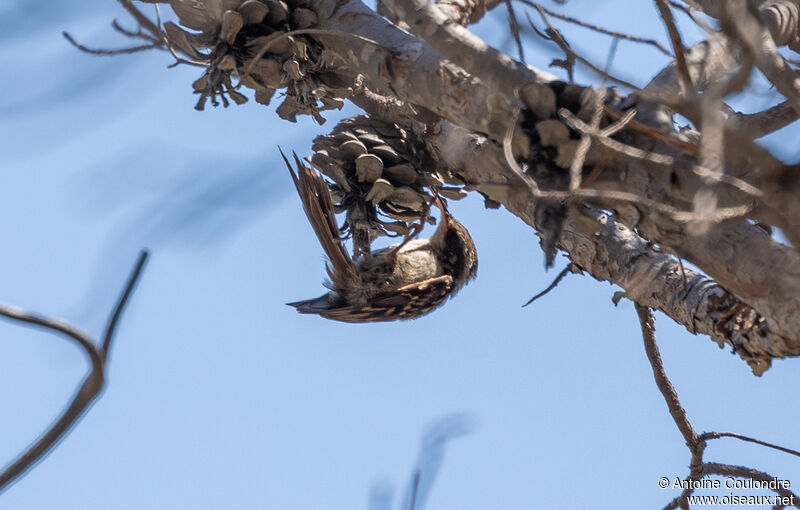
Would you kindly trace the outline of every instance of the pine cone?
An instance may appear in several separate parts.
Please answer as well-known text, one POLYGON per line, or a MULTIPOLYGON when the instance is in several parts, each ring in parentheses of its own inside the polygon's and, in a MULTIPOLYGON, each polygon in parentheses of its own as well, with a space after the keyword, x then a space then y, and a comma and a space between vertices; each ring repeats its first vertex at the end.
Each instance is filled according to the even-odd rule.
POLYGON ((284 156, 309 221, 329 260, 327 271, 331 281, 325 284, 331 290, 322 296, 289 304, 302 313, 317 314, 329 319, 346 322, 369 322, 411 319, 431 312, 457 293, 468 281, 475 277, 477 269, 477 255, 474 244, 466 228, 452 217, 439 197, 434 200, 442 215, 439 227, 429 239, 412 239, 408 237, 400 244, 376 251, 371 257, 353 260, 344 248, 335 219, 335 213, 327 184, 317 172, 307 167, 295 156, 297 174, 284 156))
POLYGON ((396 125, 377 120, 367 116, 360 116, 341 122, 330 134, 317 137, 313 143, 314 154, 310 159, 311 164, 335 182, 331 187, 337 212, 346 212, 346 220, 341 232, 343 238, 353 237, 356 257, 369 254, 372 241, 381 236, 397 237, 407 235, 415 222, 429 220, 425 212, 427 207, 435 198, 425 187, 434 188, 445 197, 458 199, 466 195, 461 189, 442 186, 449 175, 423 170, 437 167, 419 138, 413 133, 396 125))
POLYGON ((229 98, 240 105, 248 99, 233 86, 232 79, 238 77, 241 85, 254 89, 256 102, 268 105, 276 89, 286 88, 286 97, 276 111, 283 118, 295 123, 297 114, 310 114, 321 124, 326 122, 319 112, 330 109, 341 109, 344 99, 352 94, 352 87, 347 74, 336 68, 330 55, 312 39, 303 35, 285 35, 289 31, 313 27, 317 22, 317 16, 309 0, 295 0, 287 2, 280 0, 170 0, 170 4, 178 17, 181 27, 171 22, 165 23, 166 38, 173 49, 184 54, 192 61, 206 66, 206 73, 193 83, 193 88, 200 96, 196 108, 202 111, 209 97, 215 107, 219 104, 217 97, 227 107, 229 98))

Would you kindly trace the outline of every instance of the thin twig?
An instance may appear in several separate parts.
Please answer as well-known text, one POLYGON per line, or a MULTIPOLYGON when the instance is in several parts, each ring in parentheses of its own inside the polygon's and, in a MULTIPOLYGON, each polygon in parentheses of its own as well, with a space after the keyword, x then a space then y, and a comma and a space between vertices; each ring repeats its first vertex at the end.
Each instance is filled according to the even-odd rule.
MULTIPOLYGON (((697 479, 711 475, 733 476, 768 482, 775 478, 768 474, 748 467, 704 462, 703 455, 708 440, 724 437, 731 437, 799 456, 800 452, 738 434, 722 432, 712 432, 698 435, 691 424, 672 384, 665 372, 655 337, 654 319, 650 308, 634 303, 640 321, 645 350, 653 370, 655 381, 665 400, 674 421, 683 436, 692 456, 690 468, 690 479, 697 479)), ((665 510, 679 508, 688 508, 688 497, 696 489, 691 485, 666 505, 665 510)), ((772 489, 783 498, 798 498, 792 492, 782 487, 772 489)))
POLYGON ((649 307, 642 306, 636 303, 635 307, 640 321, 646 354, 651 365, 656 383, 668 407, 672 417, 690 449, 694 449, 699 441, 698 435, 690 423, 671 382, 666 374, 656 341, 655 334, 654 318, 649 307))
MULTIPOLYGON (((155 2, 154 6, 156 14, 156 26, 158 30, 158 33, 170 53, 176 61, 168 67, 175 67, 181 63, 198 67, 202 67, 204 68, 208 66, 208 62, 197 60, 191 58, 185 59, 179 56, 169 40, 166 30, 162 28, 160 9, 159 4, 155 2)), ((227 103, 225 105, 227 108, 227 103)))
POLYGON ((685 6, 673 0, 668 0, 670 5, 680 10, 689 17, 692 21, 703 29, 707 33, 711 33, 715 32, 714 28, 705 21, 695 15, 694 10, 698 10, 696 5, 692 0, 686 2, 691 6, 689 7, 685 6))
POLYGON ((555 288, 566 275, 570 273, 573 267, 573 263, 570 263, 561 271, 550 285, 545 289, 539 293, 528 300, 522 307, 525 307, 547 294, 555 288))
POLYGON ((583 134, 579 142, 570 166, 570 173, 569 190, 572 192, 578 189, 581 185, 581 175, 586 156, 591 146, 592 136, 598 133, 601 120, 602 120, 603 108, 607 94, 607 90, 603 88, 596 92, 592 115, 589 126, 591 131, 583 134))
POLYGON ((784 101, 764 111, 750 114, 743 114, 737 113, 728 118, 728 123, 755 140, 789 125, 796 121, 800 118, 800 114, 789 101, 784 101))
MULTIPOLYGON (((638 92, 642 91, 640 87, 630 82, 614 76, 605 72, 587 59, 583 57, 578 53, 574 51, 561 34, 551 23, 547 15, 547 11, 540 7, 534 5, 539 13, 543 21, 548 27, 546 38, 554 42, 566 55, 566 62, 569 64, 576 60, 586 65, 589 69, 605 79, 609 80, 638 92)), ((541 34, 535 26, 529 16, 528 21, 530 25, 537 33, 541 34)), ((571 78, 572 72, 571 66, 568 70, 571 78)))
POLYGON ((770 443, 753 438, 735 433, 725 432, 707 432, 700 435, 699 438, 704 441, 726 437, 738 439, 742 441, 753 443, 800 457, 800 452, 798 451, 770 443))
POLYGON ((508 14, 509 26, 517 48, 520 61, 524 63, 525 61, 524 51, 520 36, 520 26, 513 8, 511 0, 505 0, 508 14))
MULTIPOLYGON (((679 223, 689 223, 700 220, 715 223, 743 216, 752 211, 753 205, 749 204, 743 205, 717 208, 714 212, 701 218, 691 211, 683 211, 675 207, 636 193, 618 190, 578 189, 567 191, 542 191, 534 179, 515 160, 511 146, 511 142, 519 113, 517 109, 511 120, 503 140, 503 152, 507 164, 528 187, 534 200, 548 200, 556 202, 579 203, 591 199, 631 203, 656 211, 679 223)), ((601 144, 630 156, 645 159, 653 157, 640 149, 627 146, 607 137, 598 136, 597 141, 601 144), (635 150, 638 156, 633 156, 635 150)), ((565 108, 560 108, 559 114, 571 128, 583 134, 591 131, 590 127, 565 108)), ((607 129, 613 129, 610 125, 607 129)))
MULTIPOLYGON (((614 60, 616 56, 619 43, 620 39, 615 37, 612 40, 608 53, 604 70, 605 73, 609 73, 614 60)), ((602 85, 605 85, 606 81, 604 78, 602 85)))
POLYGON ((103 357, 107 360, 108 354, 118 321, 120 320, 122 314, 140 276, 148 257, 148 251, 142 251, 128 280, 127 284, 119 298, 106 326, 101 350, 103 357))
POLYGON ((128 13, 138 22, 140 26, 144 28, 152 34, 155 38, 159 39, 161 38, 160 34, 161 30, 156 24, 141 12, 138 8, 134 6, 131 0, 117 0, 128 13))
MULTIPOLYGON (((648 135, 649 136, 681 150, 691 155, 697 155, 700 149, 699 146, 687 141, 679 139, 676 134, 672 133, 664 132, 638 121, 631 119, 628 124, 631 129, 648 135)), ((623 113, 606 104, 605 112, 614 118, 619 119, 623 117, 623 113)))
POLYGON ((68 41, 78 49, 82 51, 93 55, 110 56, 135 53, 152 49, 156 49, 161 46, 153 43, 124 48, 114 49, 101 49, 89 48, 76 41, 68 32, 65 31, 61 33, 68 41))
POLYGON ((692 91, 693 85, 686 59, 684 48, 679 31, 676 25, 672 13, 666 0, 654 0, 659 11, 660 15, 666 26, 674 52, 676 64, 684 86, 686 91, 692 91))
POLYGON ((2 493, 53 449, 56 444, 71 430, 92 404, 103 388, 105 379, 105 359, 121 314, 139 278, 148 254, 143 250, 116 305, 109 320, 101 347, 97 347, 87 334, 70 324, 63 321, 46 317, 14 307, 0 304, 0 316, 31 326, 43 328, 53 333, 59 333, 76 341, 88 356, 92 366, 91 370, 68 406, 50 427, 41 435, 39 439, 10 464, 0 474, 0 493, 2 493))
POLYGON ((114 19, 111 24, 112 28, 121 34, 128 37, 136 39, 137 38, 145 40, 155 44, 161 44, 160 40, 142 31, 140 26, 136 32, 126 29, 119 24, 118 20, 114 19))
POLYGON ((621 39, 644 44, 651 45, 667 56, 672 57, 673 55, 665 47, 655 40, 609 30, 602 27, 585 22, 579 19, 568 16, 548 9, 542 5, 528 0, 517 0, 524 4, 534 8, 540 9, 551 16, 596 32, 611 36, 617 39, 621 39))
MULTIPOLYGON (((606 108, 606 112, 619 119, 617 123, 610 125, 598 133, 593 133, 591 128, 566 109, 558 110, 561 115, 570 127, 581 133, 589 133, 602 145, 611 150, 632 158, 643 160, 662 166, 671 167, 675 165, 675 161, 672 157, 656 153, 649 153, 635 147, 626 145, 607 137, 619 130, 618 125, 624 123, 634 130, 642 132, 676 147, 684 147, 686 152, 695 153, 699 151, 698 147, 688 142, 683 141, 631 119, 630 111, 623 116, 618 112, 612 109, 606 108)), ((698 165, 693 165, 690 170, 698 176, 729 185, 746 194, 755 198, 761 198, 763 194, 761 190, 743 180, 733 176, 698 165)), ((751 210, 750 206, 737 206, 718 216, 717 220, 730 218, 746 210, 751 210)), ((686 221, 692 221, 688 216, 686 221)))

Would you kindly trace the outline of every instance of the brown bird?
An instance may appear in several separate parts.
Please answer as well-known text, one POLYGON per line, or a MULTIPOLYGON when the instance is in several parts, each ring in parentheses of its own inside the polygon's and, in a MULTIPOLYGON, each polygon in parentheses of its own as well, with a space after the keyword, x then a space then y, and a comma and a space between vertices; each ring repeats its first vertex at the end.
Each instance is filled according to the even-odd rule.
POLYGON ((327 271, 330 280, 324 284, 331 290, 318 298, 289 303, 301 313, 317 314, 328 319, 346 322, 372 322, 400 320, 417 318, 434 310, 455 294, 471 279, 475 277, 477 269, 477 252, 467 229, 450 215, 441 200, 437 196, 435 203, 442 215, 439 227, 431 237, 426 239, 412 239, 422 228, 425 218, 421 218, 419 226, 401 243, 373 252, 370 257, 360 257, 355 263, 343 245, 335 218, 335 214, 327 183, 317 172, 305 166, 295 153, 296 174, 285 155, 281 152, 300 196, 307 217, 328 258, 327 271))

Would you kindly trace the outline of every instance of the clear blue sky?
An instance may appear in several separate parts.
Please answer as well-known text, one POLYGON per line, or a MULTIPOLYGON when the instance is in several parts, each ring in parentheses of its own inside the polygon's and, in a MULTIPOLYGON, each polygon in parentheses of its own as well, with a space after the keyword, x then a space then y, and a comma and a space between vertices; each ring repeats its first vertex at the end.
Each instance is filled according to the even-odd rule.
MULTIPOLYGON (((479 277, 441 310, 413 322, 349 326, 298 314, 282 303, 322 293, 323 255, 307 223, 275 146, 308 154, 313 136, 333 129, 337 114, 322 128, 306 117, 294 125, 278 119, 273 108, 255 104, 196 112, 190 85, 199 72, 193 68, 166 69, 168 54, 154 53, 102 59, 77 52, 59 34, 66 29, 87 45, 112 47, 126 44, 107 25, 115 17, 128 21, 114 1, 0 0, 0 63, 4 75, 0 107, 0 301, 70 320, 97 337, 140 248, 149 247, 153 255, 116 337, 105 394, 56 450, 0 498, 1 509, 367 509, 369 494, 393 492, 392 508, 399 508, 427 426, 457 412, 471 432, 449 441, 425 509, 660 508, 679 492, 657 488, 658 477, 685 477, 689 456, 654 383, 631 303, 611 304, 614 288, 586 277, 570 276, 548 297, 525 309, 519 306, 544 287, 567 262, 559 255, 556 270, 545 273, 537 238, 530 229, 504 210, 485 210, 477 196, 453 205, 453 212, 470 230, 480 250, 479 277)), ((800 449, 797 360, 780 361, 760 379, 753 376, 744 362, 658 315, 658 337, 665 365, 697 430, 734 431, 800 449)), ((87 368, 81 352, 65 339, 0 322, 0 463, 7 462, 36 437, 66 404, 87 368)), ((667 41, 650 2, 599 3, 571 0, 563 10, 593 22, 667 41)), ((760 468, 800 486, 799 459, 727 439, 709 445, 706 459, 760 468)), ((614 66, 627 78, 642 84, 666 62, 656 51, 622 42, 614 66)), ((603 63, 611 39, 569 29, 573 44, 603 63)), ((490 19, 479 27, 484 38, 507 48, 504 25, 490 19)), ((528 45, 528 61, 543 68, 555 55, 539 42, 528 45)), ((797 129, 776 140, 797 149, 797 129)), ((599 82, 581 71, 578 82, 599 82)))

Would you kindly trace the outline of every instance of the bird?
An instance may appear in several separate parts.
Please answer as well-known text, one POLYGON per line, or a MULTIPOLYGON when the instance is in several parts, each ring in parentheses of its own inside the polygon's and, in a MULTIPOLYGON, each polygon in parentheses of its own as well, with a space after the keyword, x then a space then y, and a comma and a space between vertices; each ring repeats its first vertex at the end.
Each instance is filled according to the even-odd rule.
POLYGON ((327 182, 314 170, 308 167, 294 154, 296 173, 285 154, 280 152, 288 168, 308 219, 327 257, 326 269, 329 279, 324 284, 330 291, 316 298, 287 303, 303 314, 315 314, 331 320, 352 323, 385 322, 418 318, 441 306, 448 298, 453 296, 477 274, 477 254, 475 245, 467 229, 451 216, 441 198, 435 195, 434 203, 441 213, 440 224, 430 238, 415 239, 428 217, 420 218, 420 222, 401 243, 378 250, 354 260, 350 257, 341 239, 327 182))

